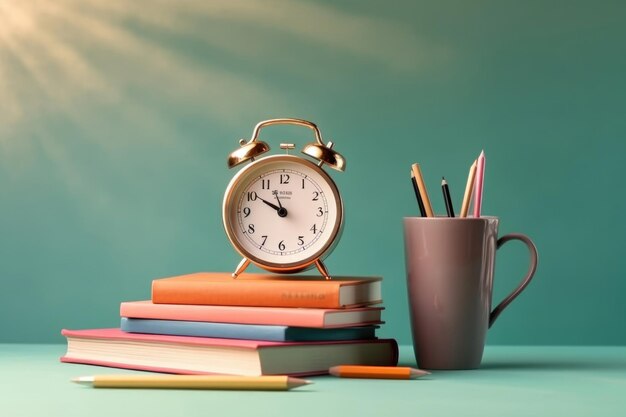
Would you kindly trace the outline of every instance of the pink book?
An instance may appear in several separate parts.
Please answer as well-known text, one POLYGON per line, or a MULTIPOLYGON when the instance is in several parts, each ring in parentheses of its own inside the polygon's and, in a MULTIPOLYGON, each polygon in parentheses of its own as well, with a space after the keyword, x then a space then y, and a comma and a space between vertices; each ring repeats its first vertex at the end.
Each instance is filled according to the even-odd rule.
POLYGON ((63 330, 62 334, 68 339, 68 351, 60 360, 64 362, 159 372, 182 374, 284 375, 310 375, 327 374, 330 367, 338 365, 363 365, 396 366, 398 357, 397 341, 391 339, 356 340, 336 342, 275 342, 229 339, 126 333, 118 329, 93 329, 89 330, 63 330))
POLYGON ((291 308, 269 307, 252 307, 201 305, 155 304, 150 301, 134 301, 120 303, 120 317, 169 320, 198 321, 211 322, 245 324, 276 325, 299 327, 322 328, 332 328, 351 327, 382 323, 381 318, 382 307, 373 307, 345 309, 291 308))

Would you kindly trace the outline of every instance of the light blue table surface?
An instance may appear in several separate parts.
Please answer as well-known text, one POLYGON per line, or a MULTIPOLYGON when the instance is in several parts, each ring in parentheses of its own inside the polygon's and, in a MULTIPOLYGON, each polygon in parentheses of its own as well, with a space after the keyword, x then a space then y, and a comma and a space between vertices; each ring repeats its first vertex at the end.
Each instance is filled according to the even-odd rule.
MULTIPOLYGON (((288 392, 242 392, 224 391, 95 389, 70 383, 71 377, 107 373, 129 373, 124 370, 61 363, 57 360, 65 351, 65 345, 40 345, 0 344, 0 417, 75 416, 89 417, 150 416, 248 416, 252 417, 309 416, 558 416, 626 416, 626 347, 559 347, 487 346, 481 370, 436 372, 427 378, 405 381, 341 379, 327 376, 311 378, 315 384, 288 392)), ((410 347, 401 346, 401 364, 415 366, 410 347)))

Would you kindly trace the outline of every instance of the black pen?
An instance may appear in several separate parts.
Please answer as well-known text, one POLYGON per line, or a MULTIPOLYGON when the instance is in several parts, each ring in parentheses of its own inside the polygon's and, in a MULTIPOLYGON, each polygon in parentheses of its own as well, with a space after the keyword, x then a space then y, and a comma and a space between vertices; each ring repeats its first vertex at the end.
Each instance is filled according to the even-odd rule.
POLYGON ((427 217, 426 212, 424 204, 420 194, 419 190, 413 171, 411 171, 411 179, 416 197, 417 202, 419 207, 420 213, 422 217, 427 217))
POLYGON ((441 183, 444 200, 448 217, 455 217, 453 206, 448 185, 444 177, 442 177, 442 183, 441 183))

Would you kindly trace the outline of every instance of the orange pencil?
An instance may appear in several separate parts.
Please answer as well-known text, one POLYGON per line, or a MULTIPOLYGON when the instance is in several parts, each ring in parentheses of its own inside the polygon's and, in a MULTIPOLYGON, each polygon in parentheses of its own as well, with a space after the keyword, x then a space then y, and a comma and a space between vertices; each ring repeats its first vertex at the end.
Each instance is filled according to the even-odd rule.
POLYGON ((459 217, 463 218, 467 216, 474 187, 475 178, 477 166, 477 160, 475 160, 471 166, 469 172, 465 191, 464 196, 461 207, 461 211, 459 217))
POLYGON ((425 371, 408 367, 365 366, 344 365, 331 367, 329 370, 330 375, 346 378, 361 378, 384 379, 411 379, 420 377, 431 374, 425 371))
POLYGON ((432 209, 431 203, 429 199, 425 183, 421 172, 420 165, 414 162, 411 167, 413 173, 417 184, 418 188, 426 213, 426 217, 434 217, 434 213, 432 209))

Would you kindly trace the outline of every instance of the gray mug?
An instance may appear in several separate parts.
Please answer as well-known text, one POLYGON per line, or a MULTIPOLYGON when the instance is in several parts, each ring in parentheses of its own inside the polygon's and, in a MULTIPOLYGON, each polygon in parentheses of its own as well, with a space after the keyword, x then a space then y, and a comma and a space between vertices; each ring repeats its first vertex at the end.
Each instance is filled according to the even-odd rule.
POLYGON ((498 217, 466 218, 428 217, 406 217, 404 221, 405 254, 409 303, 414 350, 418 366, 424 369, 474 369, 480 366, 487 332, 501 312, 517 297, 530 282, 536 270, 538 257, 536 248, 530 238, 521 234, 508 234, 498 239, 498 217), (496 250, 509 240, 519 240, 525 243, 530 253, 530 264, 528 272, 516 289, 491 311, 493 280, 496 250))

